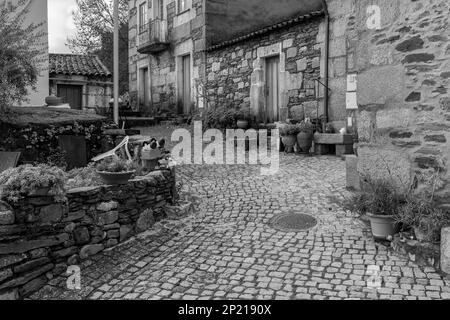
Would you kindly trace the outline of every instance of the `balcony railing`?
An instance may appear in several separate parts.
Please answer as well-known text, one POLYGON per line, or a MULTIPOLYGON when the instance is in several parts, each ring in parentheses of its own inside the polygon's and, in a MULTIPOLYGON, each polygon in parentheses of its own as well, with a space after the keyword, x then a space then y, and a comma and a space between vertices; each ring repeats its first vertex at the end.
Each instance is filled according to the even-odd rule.
POLYGON ((166 49, 169 44, 168 35, 167 20, 155 19, 147 24, 140 26, 138 52, 143 53, 155 53, 160 52, 166 49))

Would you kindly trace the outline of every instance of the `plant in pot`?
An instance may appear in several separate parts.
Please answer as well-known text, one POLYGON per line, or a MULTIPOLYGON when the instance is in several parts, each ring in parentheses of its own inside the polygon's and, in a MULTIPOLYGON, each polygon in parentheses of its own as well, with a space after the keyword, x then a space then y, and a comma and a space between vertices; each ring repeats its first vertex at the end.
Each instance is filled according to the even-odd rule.
POLYGON ((285 148, 285 152, 288 153, 292 153, 297 142, 297 135, 299 132, 299 128, 297 125, 289 124, 283 124, 279 126, 279 132, 282 138, 282 142, 285 148))
POLYGON ((373 237, 376 239, 388 240, 395 235, 397 227, 396 219, 395 218, 405 202, 404 196, 400 194, 390 181, 388 181, 381 179, 373 179, 365 177, 365 191, 356 194, 351 198, 347 200, 344 206, 347 210, 366 216, 370 221, 371 229, 373 237))
POLYGON ((315 126, 308 120, 304 120, 306 121, 303 121, 298 124, 299 130, 299 132, 297 136, 297 144, 303 153, 309 153, 309 152, 312 147, 312 142, 313 142, 315 126))
POLYGON ((101 178, 105 184, 110 185, 125 184, 129 181, 136 171, 136 167, 133 161, 121 159, 121 158, 117 156, 113 156, 105 159, 100 162, 96 165, 96 169, 98 174, 101 178))
POLYGON ((435 203, 431 200, 425 199, 424 195, 417 195, 411 194, 406 198, 406 202, 400 209, 396 215, 395 218, 398 223, 402 225, 402 232, 412 228, 416 239, 421 242, 437 243, 440 241, 441 231, 442 228, 450 226, 450 215, 443 210, 437 207, 435 203))
POLYGON ((240 130, 241 129, 245 130, 249 128, 250 120, 251 116, 250 115, 250 111, 247 109, 242 109, 237 112, 236 120, 237 118, 237 126, 240 130))
POLYGON ((21 199, 28 196, 30 197, 53 196, 56 202, 62 202, 66 201, 66 192, 65 188, 66 178, 66 174, 62 169, 44 164, 40 164, 36 165, 25 165, 6 170, 0 174, 0 198, 10 202, 17 202, 21 199))

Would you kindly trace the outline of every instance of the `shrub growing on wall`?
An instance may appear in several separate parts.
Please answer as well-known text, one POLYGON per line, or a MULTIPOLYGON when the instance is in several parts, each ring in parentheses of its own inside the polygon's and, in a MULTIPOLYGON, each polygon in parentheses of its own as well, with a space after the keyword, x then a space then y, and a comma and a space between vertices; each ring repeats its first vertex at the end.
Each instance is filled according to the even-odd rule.
POLYGON ((3 123, 4 130, 0 131, 0 140, 4 149, 12 151, 22 151, 21 159, 26 162, 49 163, 55 165, 59 165, 59 154, 63 158, 59 147, 58 136, 65 135, 69 135, 84 136, 86 140, 88 157, 91 158, 101 153, 102 149, 102 141, 105 137, 102 133, 104 129, 108 127, 108 123, 97 122, 83 123, 75 122, 71 124, 58 124, 52 125, 34 124, 30 124, 26 126, 19 126, 3 123))

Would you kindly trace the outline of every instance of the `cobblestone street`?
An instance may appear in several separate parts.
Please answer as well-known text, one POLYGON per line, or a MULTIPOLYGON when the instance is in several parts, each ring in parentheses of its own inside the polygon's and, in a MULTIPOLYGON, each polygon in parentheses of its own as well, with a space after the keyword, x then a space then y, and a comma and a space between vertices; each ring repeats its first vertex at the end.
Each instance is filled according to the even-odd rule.
POLYGON ((432 269, 419 267, 413 263, 393 254, 384 246, 376 244, 366 226, 358 217, 343 210, 339 204, 349 194, 345 187, 345 162, 335 157, 305 157, 293 155, 281 155, 280 172, 273 176, 260 176, 258 166, 187 166, 177 169, 178 179, 201 197, 201 205, 195 214, 180 221, 164 221, 145 234, 120 246, 85 261, 82 265, 82 291, 66 290, 66 277, 55 278, 44 288, 32 296, 32 299, 266 299, 450 299, 450 283, 432 269), (289 211, 310 214, 318 220, 318 226, 308 231, 287 233, 270 228, 269 222, 273 217, 289 211), (382 284, 381 288, 372 288, 367 285, 367 266, 380 265, 382 284))

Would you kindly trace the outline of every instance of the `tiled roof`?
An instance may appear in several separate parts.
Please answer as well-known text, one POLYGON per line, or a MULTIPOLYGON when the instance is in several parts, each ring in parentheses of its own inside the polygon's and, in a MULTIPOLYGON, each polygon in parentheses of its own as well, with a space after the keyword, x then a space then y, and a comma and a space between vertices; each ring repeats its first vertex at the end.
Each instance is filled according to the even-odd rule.
POLYGON ((263 28, 242 35, 234 38, 230 40, 208 47, 206 51, 211 51, 237 43, 258 36, 265 34, 269 32, 301 22, 310 19, 314 17, 321 16, 325 13, 322 9, 321 11, 317 11, 302 15, 296 17, 288 20, 279 22, 263 28))
POLYGON ((111 76, 112 74, 100 60, 96 55, 63 54, 62 54, 49 54, 50 70, 50 74, 76 75, 89 76, 111 76))

